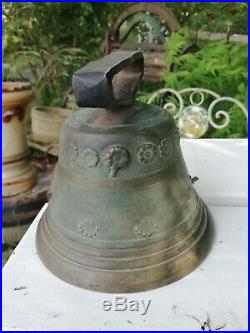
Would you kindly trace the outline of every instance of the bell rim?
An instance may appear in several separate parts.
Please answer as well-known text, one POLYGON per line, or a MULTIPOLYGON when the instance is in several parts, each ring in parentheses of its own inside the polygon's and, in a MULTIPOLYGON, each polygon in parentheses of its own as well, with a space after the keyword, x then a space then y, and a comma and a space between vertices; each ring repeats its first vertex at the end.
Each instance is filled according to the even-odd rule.
POLYGON ((39 257, 46 268, 56 276, 65 282, 70 284, 87 290, 91 290, 96 292, 119 293, 123 293, 140 292, 162 287, 172 283, 182 278, 190 273, 197 268, 207 255, 210 249, 212 232, 211 227, 211 220, 208 209, 203 202, 199 199, 200 204, 202 207, 202 215, 198 223, 202 230, 197 238, 195 239, 193 244, 178 255, 161 262, 156 265, 146 266, 140 269, 134 269, 121 271, 109 269, 109 270, 96 269, 91 267, 87 268, 77 263, 73 263, 68 260, 52 249, 44 236, 44 232, 42 229, 44 222, 45 211, 39 223, 36 235, 36 246, 39 257), (94 275, 94 279, 89 277, 94 275))

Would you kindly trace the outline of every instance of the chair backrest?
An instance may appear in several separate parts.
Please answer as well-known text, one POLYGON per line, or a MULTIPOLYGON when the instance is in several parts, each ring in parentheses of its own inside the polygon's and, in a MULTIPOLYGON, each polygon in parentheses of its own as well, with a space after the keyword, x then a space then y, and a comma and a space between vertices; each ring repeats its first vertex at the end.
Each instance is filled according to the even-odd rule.
POLYGON ((226 96, 222 96, 211 90, 203 88, 187 88, 179 91, 168 88, 163 88, 153 93, 146 102, 159 105, 171 113, 176 121, 181 136, 189 138, 199 138, 204 136, 210 127, 217 129, 224 129, 229 125, 230 119, 229 111, 232 106, 236 107, 248 120, 248 112, 245 106, 241 102, 234 98, 226 96))

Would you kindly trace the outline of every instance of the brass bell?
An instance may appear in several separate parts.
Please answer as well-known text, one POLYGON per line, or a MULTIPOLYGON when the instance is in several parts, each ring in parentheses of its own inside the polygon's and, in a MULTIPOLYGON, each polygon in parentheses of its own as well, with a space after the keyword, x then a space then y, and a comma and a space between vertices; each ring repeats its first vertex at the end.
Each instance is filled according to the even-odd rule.
POLYGON ((59 159, 56 171, 52 198, 38 226, 36 241, 39 256, 47 268, 61 279, 79 287, 105 292, 135 292, 163 286, 181 278, 192 271, 201 261, 208 249, 208 216, 207 209, 196 193, 186 167, 180 147, 179 135, 171 114, 157 106, 134 102, 137 87, 143 75, 143 54, 138 51, 118 51, 91 63, 76 72, 73 77, 73 87, 77 103, 80 109, 68 117, 61 133, 59 159))

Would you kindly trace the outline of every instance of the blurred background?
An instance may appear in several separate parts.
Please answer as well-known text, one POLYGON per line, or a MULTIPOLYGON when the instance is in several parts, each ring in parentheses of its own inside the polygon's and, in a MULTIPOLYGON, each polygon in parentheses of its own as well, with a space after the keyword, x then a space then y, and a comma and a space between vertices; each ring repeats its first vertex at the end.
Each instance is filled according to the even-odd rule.
MULTIPOLYGON (((247 2, 217 2, 113 3, 85 3, 63 2, 47 3, 4 2, 2 6, 2 36, 3 58, 2 69, 3 81, 2 90, 3 104, 2 108, 3 140, 3 255, 2 266, 38 212, 51 195, 51 181, 58 154, 58 144, 60 129, 66 117, 77 110, 71 87, 72 74, 90 61, 119 49, 139 49, 144 52, 145 66, 144 79, 138 93, 137 99, 147 103, 154 93, 163 88, 179 91, 186 88, 197 87, 214 91, 218 95, 234 98, 247 110, 248 71, 247 18, 248 6, 247 2)), ((244 112, 239 112, 237 105, 224 102, 223 109, 227 109, 230 119, 229 125, 220 128, 206 125, 206 130, 193 135, 194 138, 247 138, 247 120, 244 112)), ((157 105, 166 106, 165 98, 170 98, 171 103, 177 103, 167 92, 164 96, 153 100, 157 105)), ((210 98, 199 95, 202 100, 204 109, 208 109, 211 102, 210 98)), ((218 119, 218 125, 222 124, 223 120, 218 119)), ((202 118, 202 124, 207 120, 202 118)))

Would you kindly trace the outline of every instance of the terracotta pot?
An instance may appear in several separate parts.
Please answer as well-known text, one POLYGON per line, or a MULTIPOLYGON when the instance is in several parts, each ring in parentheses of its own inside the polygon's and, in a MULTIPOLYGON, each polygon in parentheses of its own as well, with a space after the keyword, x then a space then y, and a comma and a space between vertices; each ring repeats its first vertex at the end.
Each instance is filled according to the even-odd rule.
POLYGON ((2 201, 2 243, 18 243, 40 210, 43 206, 48 200, 47 194, 49 190, 52 174, 52 172, 47 172, 45 173, 40 173, 38 179, 37 184, 33 188, 26 192, 15 196, 3 198, 2 201))
POLYGON ((30 164, 28 156, 28 150, 26 142, 26 134, 24 118, 27 105, 32 99, 33 95, 30 83, 24 82, 2 82, 2 157, 3 161, 2 180, 2 196, 4 197, 16 195, 26 191, 33 187, 36 181, 36 174, 35 170, 30 164))
POLYGON ((31 118, 32 140, 45 143, 58 143, 61 129, 65 119, 74 111, 69 109, 56 107, 33 107, 31 111, 31 118))

